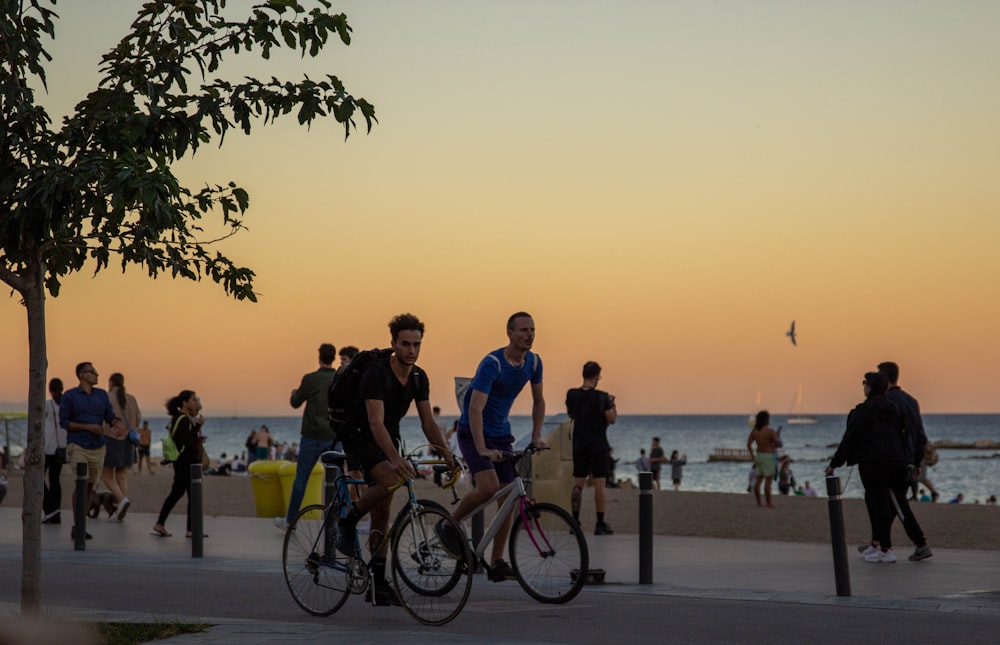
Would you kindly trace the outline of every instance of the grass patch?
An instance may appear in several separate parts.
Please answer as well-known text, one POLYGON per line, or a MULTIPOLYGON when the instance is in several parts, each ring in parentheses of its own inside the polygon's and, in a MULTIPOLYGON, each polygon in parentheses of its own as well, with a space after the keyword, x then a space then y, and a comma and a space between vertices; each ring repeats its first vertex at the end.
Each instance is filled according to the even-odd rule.
POLYGON ((102 622, 94 624, 98 644, 103 645, 136 645, 187 633, 198 633, 206 631, 212 625, 200 623, 190 624, 175 622, 163 623, 102 622))

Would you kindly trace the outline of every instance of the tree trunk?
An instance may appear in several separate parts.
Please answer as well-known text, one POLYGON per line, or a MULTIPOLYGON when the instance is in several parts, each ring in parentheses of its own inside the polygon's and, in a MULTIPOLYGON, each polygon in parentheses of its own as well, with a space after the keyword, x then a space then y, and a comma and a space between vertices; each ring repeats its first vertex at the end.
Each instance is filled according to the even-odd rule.
POLYGON ((21 615, 36 615, 40 613, 42 604, 41 571, 41 524, 42 516, 44 456, 44 411, 46 396, 47 354, 45 316, 45 294, 42 263, 38 261, 25 273, 26 287, 21 293, 27 310, 29 353, 28 428, 25 451, 24 494, 22 508, 22 566, 21 615))

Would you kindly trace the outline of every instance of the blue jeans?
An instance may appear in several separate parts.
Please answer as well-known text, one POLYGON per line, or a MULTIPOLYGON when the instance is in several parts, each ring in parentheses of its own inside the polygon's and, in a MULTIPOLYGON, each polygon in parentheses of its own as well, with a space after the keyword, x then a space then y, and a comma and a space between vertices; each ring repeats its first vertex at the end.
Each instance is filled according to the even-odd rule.
POLYGON ((321 454, 333 448, 333 442, 328 440, 321 440, 301 436, 297 462, 296 475, 293 483, 286 520, 290 523, 298 513, 313 469, 321 454))

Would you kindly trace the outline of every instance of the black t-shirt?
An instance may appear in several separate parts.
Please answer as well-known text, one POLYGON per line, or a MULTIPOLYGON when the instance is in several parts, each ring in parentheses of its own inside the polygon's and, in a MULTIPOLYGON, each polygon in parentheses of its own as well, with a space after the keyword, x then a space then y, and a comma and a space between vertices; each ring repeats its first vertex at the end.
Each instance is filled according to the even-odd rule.
POLYGON ((595 443, 606 442, 606 430, 609 424, 605 412, 613 407, 607 392, 591 388, 574 388, 567 391, 566 405, 569 416, 574 419, 574 441, 594 442, 595 443))
MULTIPOLYGON (((381 400, 384 406, 384 424, 392 436, 398 439, 400 420, 405 416, 412 401, 420 402, 429 400, 429 383, 425 372, 414 364, 405 387, 395 376, 387 358, 373 364, 362 375, 359 388, 362 400, 381 400)), ((369 432, 371 428, 365 413, 362 417, 361 427, 369 432)))

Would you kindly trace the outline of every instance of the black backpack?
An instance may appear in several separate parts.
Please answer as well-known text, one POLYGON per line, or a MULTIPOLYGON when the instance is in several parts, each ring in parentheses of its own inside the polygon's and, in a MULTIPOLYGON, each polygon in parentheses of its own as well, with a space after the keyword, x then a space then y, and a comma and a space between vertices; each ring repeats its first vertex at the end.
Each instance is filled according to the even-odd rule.
POLYGON ((381 349, 376 348, 359 352, 346 366, 338 370, 333 379, 328 391, 328 406, 330 419, 335 430, 350 428, 357 428, 361 423, 361 417, 364 413, 364 403, 361 399, 359 390, 362 376, 369 367, 391 355, 393 351, 391 348, 381 349))

